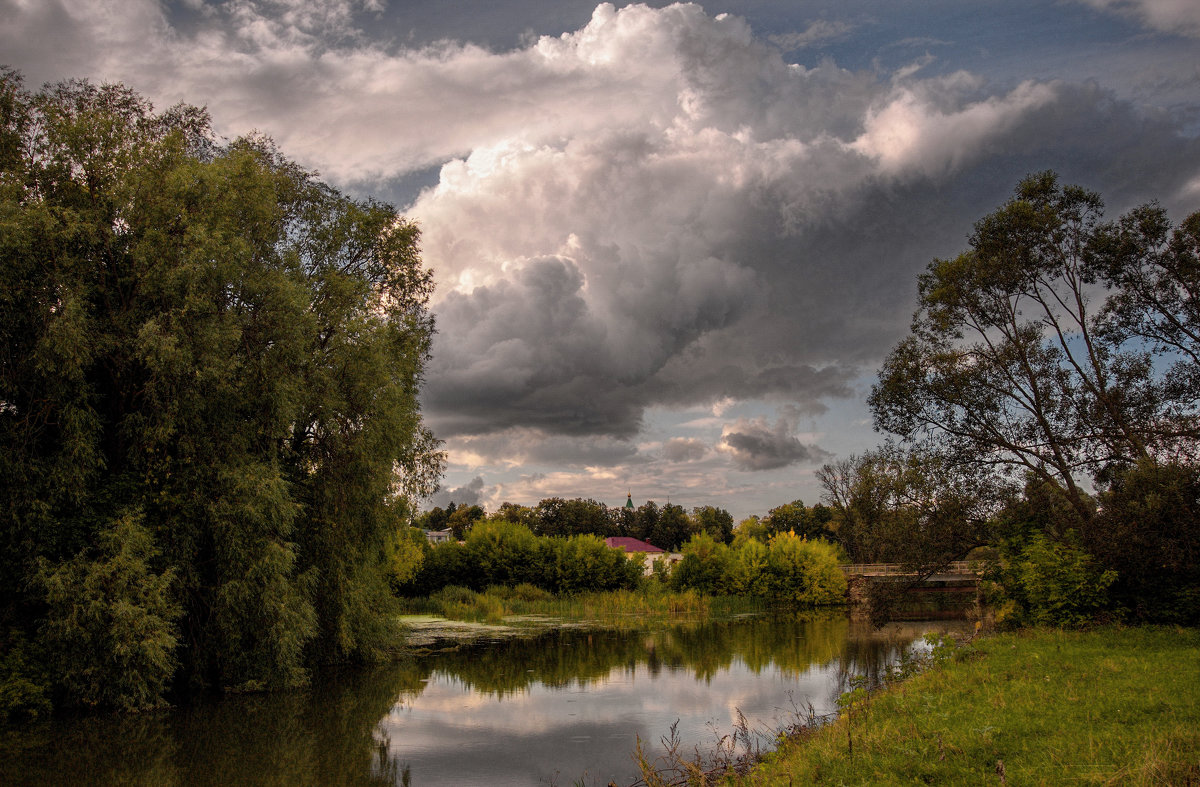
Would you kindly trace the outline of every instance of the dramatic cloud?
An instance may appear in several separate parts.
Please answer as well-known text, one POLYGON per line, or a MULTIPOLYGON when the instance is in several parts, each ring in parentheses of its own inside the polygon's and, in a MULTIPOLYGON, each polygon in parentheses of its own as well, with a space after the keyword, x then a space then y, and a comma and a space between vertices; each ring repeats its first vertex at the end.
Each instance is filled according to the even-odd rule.
MULTIPOLYGON (((262 130, 286 152, 340 187, 399 196, 423 230, 423 256, 437 277, 437 333, 423 398, 428 421, 447 442, 456 499, 535 501, 538 494, 601 495, 604 488, 666 490, 795 498, 789 486, 828 456, 797 433, 799 418, 811 419, 827 451, 873 439, 861 397, 878 362, 907 328, 918 274, 930 259, 960 251, 973 221, 1002 202, 1022 175, 1047 168, 1103 194, 1114 211, 1157 198, 1176 216, 1195 209, 1200 177, 1195 73, 1179 57, 1200 33, 1200 5, 1182 0, 1081 0, 1114 13, 1101 17, 1079 4, 1000 6, 1003 23, 1039 8, 1034 31, 1123 28, 1123 46, 1072 39, 1053 57, 1015 32, 959 23, 934 9, 926 20, 870 3, 745 3, 779 23, 765 31, 734 15, 711 15, 697 4, 597 6, 587 20, 576 3, 505 5, 532 18, 573 19, 562 35, 506 35, 506 50, 436 36, 413 40, 407 9, 378 0, 183 0, 0 0, 0 50, 35 83, 72 76, 124 81, 162 106, 182 100, 207 106, 222 134, 262 130), (753 471, 758 492, 725 486, 730 466, 753 471), (1120 61, 1118 86, 1095 74, 1120 61), (836 416, 843 429, 815 423, 836 416)), ((448 4, 421 4, 425 16, 451 14, 448 4)))
POLYGON ((721 440, 723 449, 731 455, 736 466, 740 469, 750 471, 773 470, 801 462, 813 462, 826 460, 829 455, 816 446, 806 446, 794 434, 794 425, 787 419, 780 419, 773 427, 763 418, 751 419, 742 419, 724 428, 721 440))
POLYGON ((570 111, 556 101, 536 104, 521 131, 444 164, 437 185, 422 194, 410 211, 425 227, 424 248, 444 290, 436 307, 440 328, 425 400, 441 434, 467 434, 518 426, 550 434, 637 435, 647 407, 704 405, 725 398, 779 402, 819 415, 831 398, 853 395, 852 381, 875 366, 908 320, 915 275, 932 256, 956 252, 972 219, 1004 197, 1021 175, 1052 163, 1068 176, 1102 167, 1105 180, 1134 183, 1140 165, 1181 188, 1194 143, 1179 137, 1169 121, 1146 119, 1097 89, 1027 81, 997 92, 979 77, 960 72, 922 77, 924 60, 884 78, 824 64, 809 68, 787 63, 735 17, 708 17, 698 6, 600 8, 585 29, 556 38, 543 38, 523 51, 490 58, 493 82, 507 71, 524 96, 533 84, 572 84, 570 111), (1083 147, 1059 154, 1055 148, 1067 132, 1091 138, 1083 147), (1007 183, 985 176, 1001 158, 1013 176, 1007 183))

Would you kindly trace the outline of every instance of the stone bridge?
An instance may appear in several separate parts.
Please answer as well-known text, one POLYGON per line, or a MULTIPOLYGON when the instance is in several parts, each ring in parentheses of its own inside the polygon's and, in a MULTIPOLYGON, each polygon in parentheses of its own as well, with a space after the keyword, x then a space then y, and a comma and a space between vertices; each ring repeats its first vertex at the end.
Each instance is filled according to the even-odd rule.
POLYGON ((849 564, 840 566, 848 581, 848 596, 852 617, 865 618, 870 616, 869 588, 875 583, 915 582, 894 608, 893 618, 898 620, 912 619, 969 618, 979 613, 979 580, 984 568, 984 563, 972 561, 957 561, 950 564, 943 570, 919 580, 919 575, 898 564, 849 564))

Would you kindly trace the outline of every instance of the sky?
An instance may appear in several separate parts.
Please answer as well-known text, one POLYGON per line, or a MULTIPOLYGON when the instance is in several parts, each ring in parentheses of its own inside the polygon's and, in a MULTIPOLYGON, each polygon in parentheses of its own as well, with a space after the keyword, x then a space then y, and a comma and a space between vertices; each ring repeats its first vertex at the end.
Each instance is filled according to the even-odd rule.
POLYGON ((819 501, 816 468, 880 444, 865 400, 883 357, 905 335, 916 301, 916 277, 930 261, 963 251, 974 221, 1000 206, 1023 176, 1046 169, 1103 195, 1110 217, 1153 199, 1178 220, 1200 208, 1200 4, 1192 0, 708 0, 704 4, 600 4, 570 0, 0 0, 0 62, 21 70, 30 86, 76 77, 129 85, 162 109, 180 101, 209 108, 217 132, 231 138, 256 130, 275 139, 284 153, 352 197, 384 199, 422 227, 422 259, 434 271, 436 334, 422 397, 425 419, 444 443, 448 466, 441 491, 425 505, 533 503, 551 497, 721 506, 740 518, 795 500, 819 501))

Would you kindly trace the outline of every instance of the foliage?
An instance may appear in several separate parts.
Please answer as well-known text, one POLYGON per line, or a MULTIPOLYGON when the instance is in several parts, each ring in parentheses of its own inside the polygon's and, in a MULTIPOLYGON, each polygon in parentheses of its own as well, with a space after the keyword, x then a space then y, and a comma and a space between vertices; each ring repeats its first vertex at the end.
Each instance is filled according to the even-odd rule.
POLYGON ((31 644, 18 629, 6 632, 4 653, 0 660, 0 724, 34 721, 48 715, 54 709, 49 694, 51 679, 48 673, 45 654, 37 652, 38 644, 31 644))
POLYGON ((565 539, 550 539, 542 542, 542 586, 556 593, 570 593, 630 589, 636 586, 642 573, 642 562, 628 558, 621 550, 609 548, 599 536, 582 534, 565 539))
POLYGON ((808 508, 801 499, 770 509, 763 523, 769 533, 791 532, 797 535, 808 538, 820 538, 831 540, 833 536, 830 526, 835 514, 831 508, 820 503, 808 508))
POLYGON ((458 505, 452 500, 445 509, 437 507, 423 513, 415 519, 414 524, 422 530, 435 531, 450 529, 455 540, 464 540, 467 533, 475 523, 485 517, 485 512, 479 505, 458 505))
POLYGON ((1194 624, 1200 622, 1200 466, 1144 461, 1116 475, 1109 489, 1100 495, 1102 508, 1094 528, 1085 531, 1083 546, 1104 566, 1117 572, 1117 579, 1112 589, 1115 602, 1128 609, 1140 620, 1194 624))
POLYGON ((723 594, 728 588, 728 576, 730 569, 730 550, 706 532, 701 532, 691 538, 682 548, 683 559, 674 567, 671 576, 672 587, 679 589, 689 588, 710 595, 723 594))
POLYGON ((765 598, 769 595, 768 548, 766 542, 751 538, 736 541, 730 549, 730 558, 722 586, 723 591, 732 595, 765 598))
POLYGON ((656 526, 645 532, 643 540, 670 552, 677 550, 696 532, 697 525, 688 516, 681 506, 669 503, 662 507, 656 526))
POLYGON ((349 200, 284 158, 266 138, 218 142, 202 109, 180 105, 157 115, 142 98, 121 86, 66 82, 30 95, 13 72, 0 73, 5 152, 0 158, 0 580, 0 625, 35 643, 48 636, 74 637, 59 624, 111 596, 64 598, 71 586, 121 562, 144 561, 142 586, 156 577, 172 579, 161 591, 181 614, 158 614, 161 638, 176 637, 179 668, 164 681, 157 670, 167 662, 143 653, 144 687, 93 691, 94 674, 57 674, 52 681, 70 688, 64 702, 156 704, 168 682, 184 688, 278 686, 303 681, 311 663, 370 657, 391 638, 388 554, 399 524, 409 517, 408 494, 428 492, 441 469, 435 441, 422 424, 417 395, 433 327, 426 306, 433 284, 418 255, 418 229, 384 204, 349 200), (47 626, 47 592, 53 591, 56 620, 47 626), (128 548, 105 547, 110 531, 128 548), (142 524, 116 527, 131 515, 142 524))
POLYGON ((887 446, 822 467, 817 474, 832 512, 830 527, 851 561, 861 563, 884 562, 900 563, 918 575, 927 575, 966 555, 972 548, 989 542, 989 523, 993 506, 1001 491, 994 479, 970 468, 957 465, 923 448, 887 446))
POLYGON ((738 523, 735 529, 733 542, 735 546, 747 540, 756 540, 764 544, 769 540, 770 533, 766 525, 759 516, 751 516, 738 523))
POLYGON ((539 555, 537 539, 529 529, 519 525, 501 520, 480 523, 472 529, 465 542, 467 558, 477 578, 471 584, 483 587, 489 585, 513 585, 531 581, 537 569, 539 555))
POLYGON ((387 573, 388 580, 393 593, 399 593, 414 582, 431 550, 428 540, 423 531, 416 527, 401 528, 389 553, 387 573))
POLYGON ((706 532, 718 541, 727 544, 733 540, 733 517, 727 510, 709 505, 711 506, 693 507, 690 517, 691 521, 691 530, 696 533, 706 532))
POLYGON ((1088 623, 1096 612, 1105 607, 1108 601, 1108 588, 1116 578, 1116 572, 1100 568, 1091 556, 1077 546, 1071 533, 1064 541, 1052 541, 1044 533, 1035 533, 1014 551, 1011 546, 994 573, 1007 600, 999 606, 998 623, 1011 624, 1015 623, 1075 627, 1088 623))
POLYGON ((744 539, 732 547, 716 542, 707 532, 694 535, 683 548, 683 559, 672 571, 671 586, 677 589, 693 589, 703 593, 750 596, 769 599, 777 603, 809 607, 845 603, 846 580, 839 566, 837 547, 821 540, 808 540, 790 533, 775 534, 767 545, 755 539, 744 539))
POLYGON ((501 519, 523 525, 533 530, 536 524, 536 513, 535 509, 504 501, 496 511, 488 516, 492 519, 501 519))
POLYGON ((448 516, 446 526, 451 530, 453 538, 457 540, 463 540, 474 525, 485 517, 485 511, 478 505, 464 506, 456 507, 448 516))
POLYGON ((1052 172, 1024 178, 1010 201, 976 223, 969 250, 950 260, 934 260, 919 280, 919 304, 910 333, 888 356, 870 398, 877 427, 912 441, 930 434, 953 460, 1031 473, 1061 490, 1082 520, 1091 517, 1079 478, 1149 458, 1186 455, 1196 452, 1195 415, 1200 396, 1195 327, 1196 244, 1194 234, 1200 215, 1189 217, 1172 237, 1166 216, 1152 205, 1134 211, 1115 224, 1102 224, 1100 196, 1077 187, 1061 186, 1052 172), (1156 299, 1154 293, 1170 290, 1172 297, 1156 299), (1169 364, 1168 375, 1155 370, 1169 364))
POLYGON ((464 545, 453 542, 439 544, 429 549, 420 568, 413 574, 410 582, 397 589, 404 595, 427 595, 452 585, 478 590, 491 586, 511 587, 526 584, 557 593, 571 593, 636 587, 641 575, 641 563, 627 559, 623 551, 609 548, 600 537, 588 534, 578 535, 567 538, 535 536, 527 526, 500 519, 480 521, 470 532, 464 545))
POLYGON ((125 514, 101 534, 97 550, 86 550, 68 561, 53 567, 44 562, 37 581, 44 589, 48 610, 44 625, 44 640, 53 659, 53 671, 60 689, 75 702, 86 705, 137 709, 158 704, 177 667, 175 623, 182 612, 171 593, 175 572, 154 573, 149 564, 158 556, 140 514, 125 514))
POLYGON ((767 587, 769 596, 776 601, 812 606, 844 603, 847 589, 846 579, 839 566, 837 551, 833 546, 821 540, 808 540, 790 533, 780 533, 772 537, 768 548, 767 563, 768 574, 767 587))
POLYGON ((603 504, 591 499, 579 499, 567 500, 560 498, 549 498, 541 501, 534 509, 534 532, 539 535, 558 536, 567 536, 583 534, 593 534, 604 537, 616 534, 608 508, 603 504))

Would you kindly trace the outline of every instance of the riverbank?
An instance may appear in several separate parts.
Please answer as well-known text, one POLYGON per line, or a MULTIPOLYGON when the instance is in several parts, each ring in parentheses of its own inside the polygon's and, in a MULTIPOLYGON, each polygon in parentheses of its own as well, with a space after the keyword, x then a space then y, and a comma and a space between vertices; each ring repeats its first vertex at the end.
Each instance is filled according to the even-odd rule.
POLYGON ((639 629, 656 625, 666 626, 683 621, 713 621, 763 613, 764 605, 753 599, 705 596, 694 591, 671 591, 659 585, 634 590, 602 591, 557 596, 528 584, 513 588, 494 587, 478 592, 459 587, 448 587, 428 597, 403 599, 400 623, 406 628, 404 651, 414 653, 453 648, 481 641, 536 635, 554 629, 639 629))
POLYGON ((1030 630, 979 639, 933 669, 857 702, 834 723, 786 741, 738 783, 743 785, 936 783, 941 784, 1056 784, 1061 783, 1200 784, 1200 630, 1173 628, 1105 628, 1082 632, 1030 630))
POLYGON ((732 615, 763 612, 766 608, 758 599, 705 595, 693 590, 673 591, 656 582, 634 590, 598 591, 556 595, 526 583, 515 587, 492 586, 481 592, 455 586, 446 587, 430 596, 400 599, 405 617, 431 615, 452 620, 485 624, 526 626, 536 628, 549 621, 560 623, 592 623, 617 626, 627 623, 665 622, 685 617, 722 618, 732 615))

